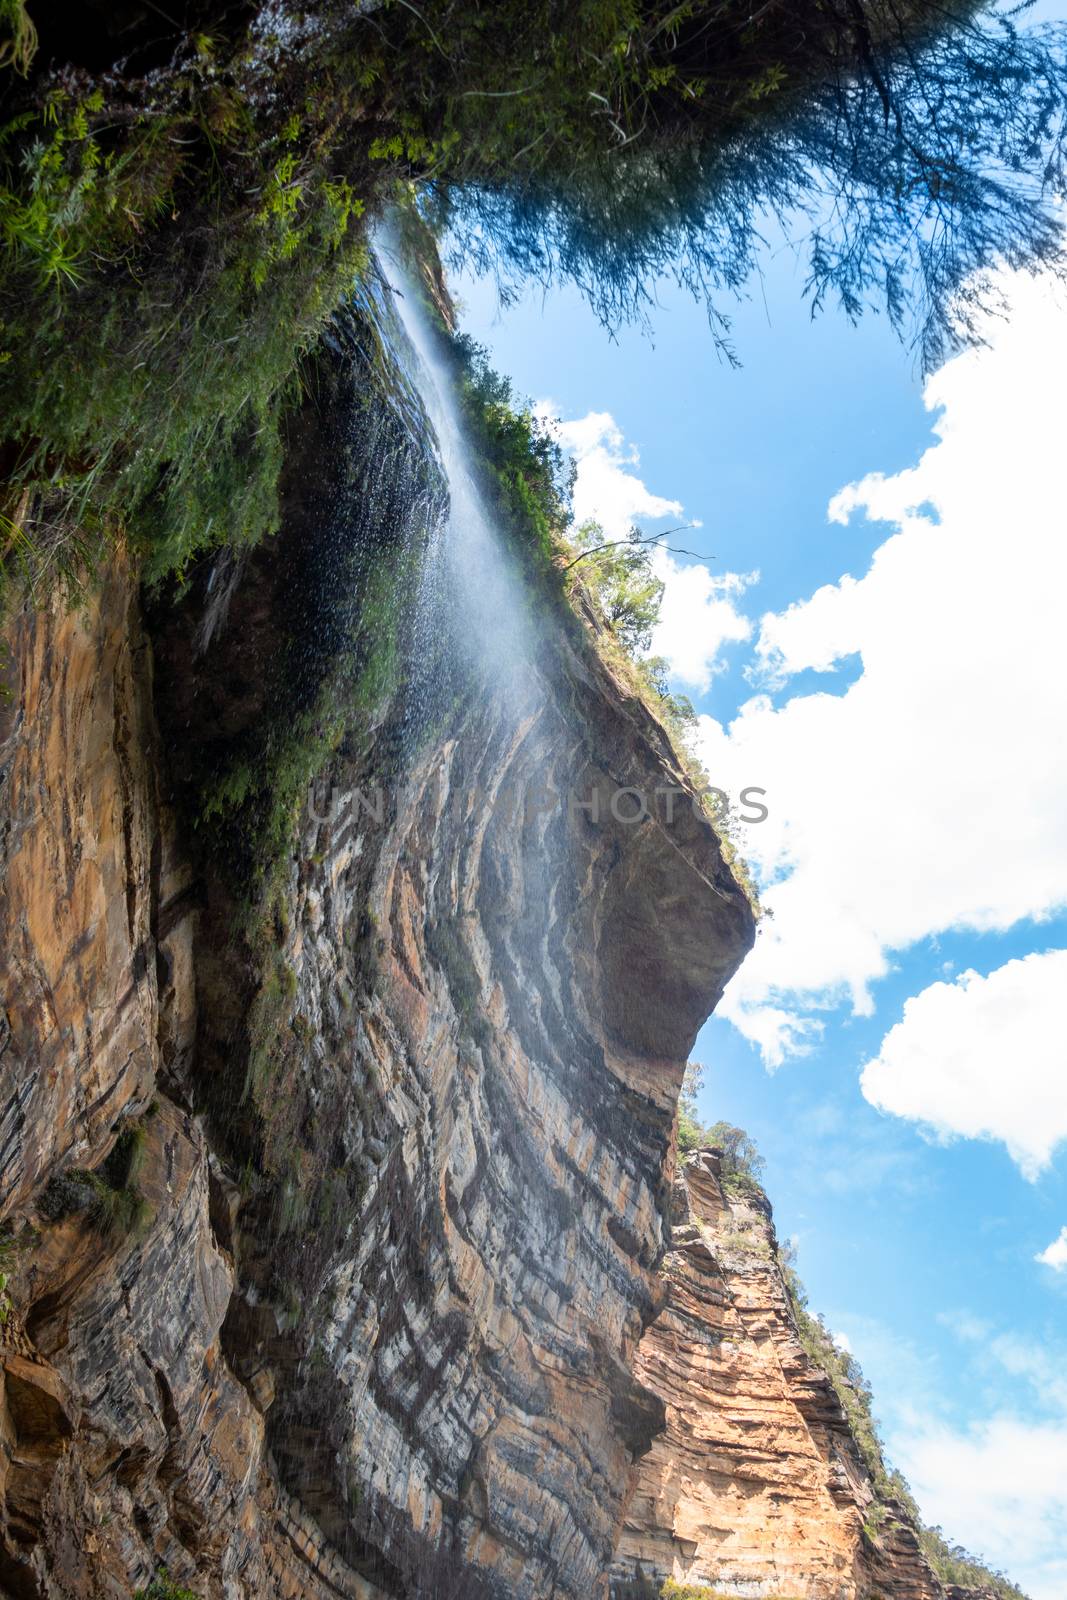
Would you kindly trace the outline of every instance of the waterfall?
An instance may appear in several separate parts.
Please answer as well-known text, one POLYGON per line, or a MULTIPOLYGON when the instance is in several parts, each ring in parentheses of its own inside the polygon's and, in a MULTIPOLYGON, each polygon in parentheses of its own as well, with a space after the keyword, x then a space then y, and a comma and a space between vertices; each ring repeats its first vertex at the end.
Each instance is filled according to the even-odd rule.
MULTIPOLYGON (((508 693, 530 686, 533 644, 528 595, 473 475, 470 448, 466 440, 452 374, 443 358, 440 339, 421 303, 419 289, 406 270, 392 236, 386 228, 379 236, 377 255, 379 268, 392 293, 393 305, 414 357, 413 378, 435 438, 438 461, 448 489, 449 509, 443 524, 430 533, 421 579, 415 633, 416 650, 427 660, 443 647, 458 663, 477 673, 497 691, 508 693)), ((424 684, 419 697, 433 696, 433 684, 424 684)))

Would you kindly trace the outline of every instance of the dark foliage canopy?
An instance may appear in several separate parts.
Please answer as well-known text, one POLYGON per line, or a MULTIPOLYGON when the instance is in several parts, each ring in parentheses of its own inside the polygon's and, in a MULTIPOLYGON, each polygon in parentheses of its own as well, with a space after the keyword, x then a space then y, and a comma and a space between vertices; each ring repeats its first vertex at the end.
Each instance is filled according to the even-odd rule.
POLYGON ((936 365, 956 343, 976 337, 991 286, 979 276, 995 265, 1063 268, 1063 246, 1057 204, 1063 192, 1067 88, 1067 36, 1061 28, 1024 28, 1021 11, 935 0, 775 0, 756 7, 724 2, 635 6, 624 46, 605 40, 574 51, 585 81, 560 83, 529 68, 543 57, 532 37, 521 64, 496 55, 473 74, 485 89, 461 91, 439 136, 458 134, 457 153, 430 182, 440 216, 455 229, 456 253, 496 272, 506 292, 532 279, 577 281, 606 323, 642 315, 663 275, 705 300, 715 329, 726 341, 728 298, 750 280, 767 227, 778 224, 806 255, 813 309, 835 297, 853 318, 870 306, 884 308, 903 335, 916 340, 924 367, 936 365), (480 94, 497 96, 488 142, 464 136, 480 94))
POLYGON ((931 366, 959 339, 978 335, 991 267, 1064 267, 1060 223, 1067 103, 1067 33, 1028 25, 1020 11, 962 0, 450 0, 254 0, 97 3, 81 11, 34 0, 0 0, 0 474, 7 478, 5 556, 33 567, 79 563, 119 520, 159 576, 208 545, 254 540, 275 526, 284 416, 300 385, 300 361, 365 266, 369 226, 390 205, 418 206, 464 259, 495 273, 505 294, 530 281, 575 281, 607 324, 643 315, 665 274, 704 300, 721 347, 729 351, 728 302, 751 278, 764 232, 780 225, 806 254, 812 307, 836 297, 851 316, 880 305, 931 366))

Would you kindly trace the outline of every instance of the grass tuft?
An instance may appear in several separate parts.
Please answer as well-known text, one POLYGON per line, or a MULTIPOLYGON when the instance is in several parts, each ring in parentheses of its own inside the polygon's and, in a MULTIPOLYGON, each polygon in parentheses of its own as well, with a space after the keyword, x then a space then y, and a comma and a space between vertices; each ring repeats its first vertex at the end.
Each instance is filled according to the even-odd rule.
POLYGON ((155 1212, 139 1190, 137 1181, 144 1168, 147 1134, 142 1122, 127 1122, 105 1160, 96 1171, 77 1169, 52 1177, 38 1202, 43 1217, 53 1222, 82 1211, 105 1236, 112 1239, 141 1238, 151 1224, 155 1212))

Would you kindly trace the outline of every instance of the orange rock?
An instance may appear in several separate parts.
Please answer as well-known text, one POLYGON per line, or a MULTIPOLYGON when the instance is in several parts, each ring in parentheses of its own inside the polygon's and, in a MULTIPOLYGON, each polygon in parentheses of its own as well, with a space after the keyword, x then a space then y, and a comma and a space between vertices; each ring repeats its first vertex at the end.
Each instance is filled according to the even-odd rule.
POLYGON ((865 1531, 865 1519, 876 1496, 871 1477, 830 1380, 802 1348, 779 1260, 770 1208, 759 1190, 723 1186, 718 1154, 705 1150, 685 1157, 675 1184, 670 1246, 662 1267, 664 1307, 643 1334, 634 1375, 665 1402, 666 1427, 636 1468, 612 1576, 619 1594, 633 1578, 674 1579, 731 1593, 788 1595, 803 1600, 865 1600, 876 1593, 898 1600, 938 1600, 943 1591, 919 1552, 915 1531, 905 1518, 890 1517, 876 1540, 865 1531))

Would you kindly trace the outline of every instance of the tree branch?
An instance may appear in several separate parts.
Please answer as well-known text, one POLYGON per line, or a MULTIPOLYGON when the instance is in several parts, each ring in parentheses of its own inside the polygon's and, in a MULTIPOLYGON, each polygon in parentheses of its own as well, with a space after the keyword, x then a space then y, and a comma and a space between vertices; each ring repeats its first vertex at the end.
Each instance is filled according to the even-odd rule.
POLYGON ((704 555, 682 548, 663 545, 659 542, 674 533, 695 527, 697 524, 686 524, 663 532, 642 537, 630 537, 602 542, 583 551, 560 569, 564 574, 586 557, 605 549, 622 546, 648 545, 653 544, 672 553, 685 555, 704 562, 713 561, 717 557, 704 555))

